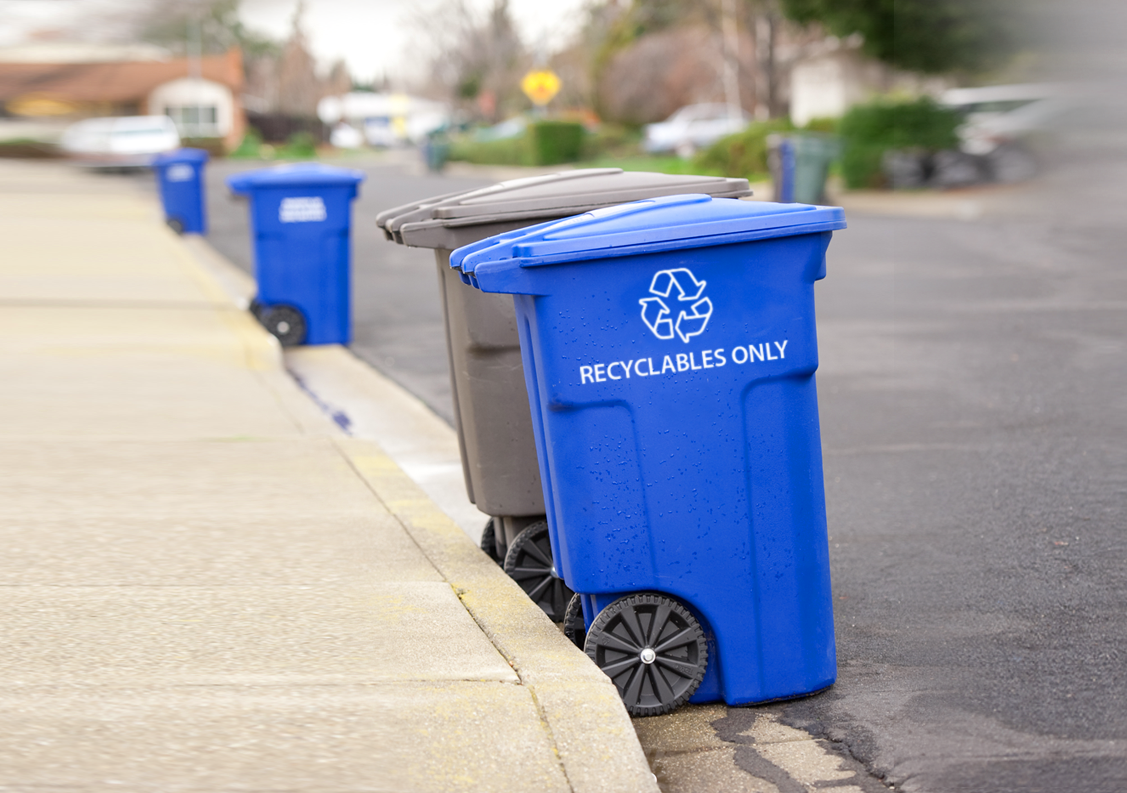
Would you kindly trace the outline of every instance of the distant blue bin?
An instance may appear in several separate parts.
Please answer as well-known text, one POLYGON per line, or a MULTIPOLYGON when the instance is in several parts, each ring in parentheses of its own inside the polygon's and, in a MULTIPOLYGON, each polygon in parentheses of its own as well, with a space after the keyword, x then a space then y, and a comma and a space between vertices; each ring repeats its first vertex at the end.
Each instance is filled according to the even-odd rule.
POLYGON ((157 177, 166 223, 179 233, 207 234, 207 221, 204 170, 210 156, 205 150, 183 148, 178 150, 158 155, 151 162, 157 177))
POLYGON ((712 199, 702 195, 678 195, 621 205, 485 239, 454 251, 450 263, 483 292, 513 293, 553 548, 560 573, 582 606, 585 651, 613 678, 631 714, 656 715, 683 703, 719 700, 736 705, 800 696, 829 687, 837 677, 815 374, 817 362, 813 284, 825 276, 825 253, 833 231, 846 226, 839 208, 712 199))
POLYGON ((257 293, 252 309, 260 321, 286 346, 301 344, 347 344, 351 339, 351 205, 365 176, 362 172, 315 164, 298 164, 270 168, 229 176, 226 182, 233 192, 249 196, 257 293))

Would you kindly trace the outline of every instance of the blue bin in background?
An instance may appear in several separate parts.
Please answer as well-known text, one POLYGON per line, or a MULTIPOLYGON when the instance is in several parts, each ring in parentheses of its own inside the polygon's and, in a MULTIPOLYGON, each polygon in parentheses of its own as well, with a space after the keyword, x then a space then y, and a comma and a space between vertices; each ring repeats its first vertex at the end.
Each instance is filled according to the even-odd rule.
POLYGON ((257 296, 250 309, 285 347, 300 344, 347 344, 351 339, 351 205, 365 176, 362 172, 317 164, 293 164, 228 176, 227 183, 232 191, 249 197, 257 296))
POLYGON ((158 155, 151 162, 156 175, 165 216, 166 223, 178 233, 207 234, 207 228, 204 171, 210 155, 204 150, 188 148, 181 149, 158 155))
POLYGON ((830 207, 711 199, 703 195, 678 195, 626 204, 489 238, 454 251, 450 264, 482 291, 514 294, 523 361, 553 548, 560 573, 576 594, 568 632, 614 681, 632 715, 656 715, 688 701, 738 705, 799 696, 827 688, 837 677, 817 400, 814 282, 825 276, 825 254, 833 230, 845 228, 842 210, 830 207))

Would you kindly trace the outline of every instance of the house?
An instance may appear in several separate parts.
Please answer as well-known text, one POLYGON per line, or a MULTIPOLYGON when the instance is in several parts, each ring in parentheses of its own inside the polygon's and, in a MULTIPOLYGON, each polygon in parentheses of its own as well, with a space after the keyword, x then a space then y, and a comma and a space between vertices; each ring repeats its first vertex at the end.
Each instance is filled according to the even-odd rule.
POLYGON ((55 47, 52 52, 39 54, 15 51, 0 54, 0 106, 5 116, 28 120, 52 119, 69 121, 93 116, 170 115, 184 139, 215 139, 229 149, 238 145, 247 127, 242 103, 243 71, 241 52, 234 48, 225 54, 194 59, 151 57, 133 60, 106 60, 80 46, 70 49, 55 47))
POLYGON ((912 95, 926 94, 936 96, 951 86, 948 80, 895 70, 863 54, 859 35, 844 38, 828 37, 809 45, 790 69, 790 118, 795 125, 804 126, 813 119, 842 117, 853 105, 868 101, 880 95, 896 92, 912 95))

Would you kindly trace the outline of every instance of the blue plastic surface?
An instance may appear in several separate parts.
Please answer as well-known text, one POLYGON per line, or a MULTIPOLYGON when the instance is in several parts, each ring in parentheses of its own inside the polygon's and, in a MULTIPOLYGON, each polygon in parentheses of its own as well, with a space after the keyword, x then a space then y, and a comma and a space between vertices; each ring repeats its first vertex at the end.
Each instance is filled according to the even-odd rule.
POLYGON ((798 696, 823 689, 835 681, 836 668, 815 373, 818 364, 812 285, 825 275, 825 252, 834 229, 845 228, 841 209, 677 196, 630 204, 506 234, 454 251, 451 262, 470 274, 483 291, 513 292, 553 547, 567 585, 583 594, 586 622, 617 598, 635 591, 658 591, 678 598, 698 615, 712 642, 708 673, 692 701, 724 700, 734 705, 798 696))
POLYGON ((276 166, 268 168, 245 172, 228 177, 228 185, 236 192, 247 192, 254 189, 272 186, 290 187, 305 186, 342 187, 355 186, 365 179, 364 172, 315 163, 297 163, 276 166))
POLYGON ((177 221, 184 233, 207 234, 207 220, 204 177, 205 167, 209 157, 205 150, 184 148, 175 151, 157 155, 151 163, 156 175, 166 221, 177 221))
POLYGON ((255 275, 258 289, 257 300, 265 307, 289 304, 302 312, 307 324, 306 344, 347 344, 351 339, 351 235, 351 205, 365 176, 362 172, 315 164, 300 164, 252 171, 228 177, 227 184, 234 192, 248 195, 250 205, 250 223, 254 246, 255 275))
POLYGON ((780 142, 778 152, 780 160, 779 170, 778 201, 785 203, 792 203, 795 199, 795 193, 796 159, 794 142, 789 139, 785 139, 780 142))

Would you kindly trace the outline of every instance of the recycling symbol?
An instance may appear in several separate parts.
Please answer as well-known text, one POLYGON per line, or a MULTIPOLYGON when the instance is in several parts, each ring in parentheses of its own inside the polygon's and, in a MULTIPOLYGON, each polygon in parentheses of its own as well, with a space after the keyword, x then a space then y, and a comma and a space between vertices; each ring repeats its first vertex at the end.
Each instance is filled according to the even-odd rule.
POLYGON ((705 330, 712 313, 712 304, 709 298, 702 297, 706 282, 697 280, 691 271, 685 268, 658 271, 654 276, 649 291, 652 296, 643 298, 639 301, 642 307, 641 318, 658 339, 670 340, 676 335, 687 344, 691 337, 701 334, 705 330), (676 300, 671 309, 667 301, 675 290, 676 300), (680 307, 675 318, 673 312, 680 307))

